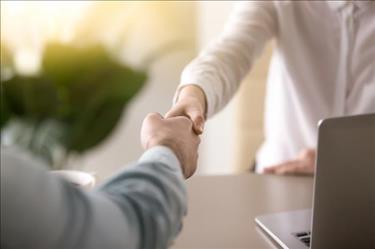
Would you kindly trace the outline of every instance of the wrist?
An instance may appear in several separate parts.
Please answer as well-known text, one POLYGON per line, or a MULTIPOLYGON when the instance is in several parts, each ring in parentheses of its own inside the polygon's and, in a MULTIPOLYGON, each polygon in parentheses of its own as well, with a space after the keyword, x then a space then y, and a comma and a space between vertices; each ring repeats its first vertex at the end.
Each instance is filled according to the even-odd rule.
POLYGON ((167 147, 170 149, 177 155, 176 151, 177 151, 176 147, 173 142, 172 139, 166 138, 162 136, 157 136, 157 135, 148 139, 148 142, 146 146, 146 149, 150 149, 154 147, 161 146, 167 147))
POLYGON ((154 138, 150 138, 148 143, 146 147, 146 149, 150 149, 154 147, 161 146, 169 148, 174 154, 177 158, 180 164, 183 165, 183 158, 180 152, 180 150, 178 150, 177 145, 170 139, 158 137, 152 137, 154 138))
POLYGON ((175 153, 173 150, 166 146, 164 146, 158 145, 146 150, 139 159, 139 162, 147 162, 145 161, 154 162, 161 162, 171 167, 179 166, 176 168, 180 169, 180 170, 182 174, 181 166, 180 162, 175 153))
POLYGON ((189 99, 193 101, 199 105, 203 111, 204 114, 206 114, 206 109, 207 103, 206 96, 202 88, 197 85, 186 85, 181 89, 177 99, 177 102, 189 99))

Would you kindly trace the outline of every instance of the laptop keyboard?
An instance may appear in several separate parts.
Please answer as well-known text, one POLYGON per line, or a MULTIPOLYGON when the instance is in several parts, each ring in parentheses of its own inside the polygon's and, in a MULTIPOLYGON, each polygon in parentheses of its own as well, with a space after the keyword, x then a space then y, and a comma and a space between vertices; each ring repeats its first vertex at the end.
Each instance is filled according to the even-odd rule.
POLYGON ((305 231, 307 232, 302 232, 294 233, 294 236, 308 247, 310 247, 311 232, 309 231, 305 231))

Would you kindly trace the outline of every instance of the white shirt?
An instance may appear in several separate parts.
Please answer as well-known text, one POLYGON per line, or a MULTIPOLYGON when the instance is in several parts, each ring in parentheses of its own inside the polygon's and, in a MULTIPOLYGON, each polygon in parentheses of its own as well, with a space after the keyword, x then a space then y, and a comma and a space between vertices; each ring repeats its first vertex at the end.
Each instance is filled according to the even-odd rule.
POLYGON ((184 69, 179 90, 187 84, 196 84, 202 88, 207 98, 207 117, 211 116, 222 108, 231 98, 238 88, 241 81, 251 68, 253 63, 268 40, 274 39, 276 44, 270 66, 267 86, 265 118, 265 141, 257 154, 258 171, 262 171, 264 167, 295 158, 303 149, 316 147, 317 133, 317 124, 320 119, 335 116, 375 112, 375 2, 368 2, 276 1, 242 2, 234 10, 221 36, 216 40, 184 69))

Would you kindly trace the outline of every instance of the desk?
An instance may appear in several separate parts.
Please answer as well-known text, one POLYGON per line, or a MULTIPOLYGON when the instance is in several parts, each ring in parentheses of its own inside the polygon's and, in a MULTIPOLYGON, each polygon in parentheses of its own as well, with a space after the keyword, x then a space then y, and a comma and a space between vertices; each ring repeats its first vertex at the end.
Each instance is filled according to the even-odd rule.
POLYGON ((189 200, 188 214, 185 218, 183 230, 176 240, 172 248, 254 248, 258 249, 265 248, 275 248, 272 244, 264 235, 255 224, 254 219, 257 215, 268 213, 286 211, 296 209, 310 208, 312 204, 313 177, 276 176, 264 175, 246 174, 242 175, 220 176, 197 176, 187 181, 189 200))

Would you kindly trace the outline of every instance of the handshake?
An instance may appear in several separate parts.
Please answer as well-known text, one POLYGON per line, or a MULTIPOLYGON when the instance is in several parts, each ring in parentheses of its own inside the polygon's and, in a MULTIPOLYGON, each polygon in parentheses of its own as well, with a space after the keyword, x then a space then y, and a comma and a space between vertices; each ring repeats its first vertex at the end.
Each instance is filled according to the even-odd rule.
POLYGON ((173 150, 180 162, 185 178, 189 178, 195 171, 197 166, 198 152, 198 148, 200 141, 199 135, 202 134, 205 119, 204 115, 206 107, 206 101, 205 96, 202 90, 195 86, 188 86, 183 88, 179 94, 178 101, 166 115, 165 120, 160 114, 154 113, 148 115, 143 122, 141 134, 141 141, 144 149, 148 149, 154 146, 159 145, 166 146, 173 150))
MULTIPOLYGON (((200 87, 193 85, 187 85, 179 91, 177 101, 171 109, 166 115, 167 119, 162 121, 170 126, 175 127, 167 131, 167 125, 161 133, 166 132, 165 139, 170 139, 169 143, 175 143, 174 147, 167 144, 166 145, 173 149, 179 158, 185 173, 185 177, 188 177, 195 172, 197 156, 196 152, 199 141, 198 135, 203 133, 205 118, 205 114, 207 110, 207 106, 205 94, 200 87), (183 128, 183 125, 189 126, 189 130, 187 127, 183 128), (167 134, 171 136, 168 138, 166 136, 167 134), (186 129, 185 134, 183 129, 186 129)), ((273 165, 268 165, 263 172, 269 174, 277 174, 281 175, 288 174, 299 174, 308 175, 313 174, 315 170, 316 150, 313 148, 304 148, 296 158, 273 165)), ((146 139, 142 141, 147 141, 146 139)))
POLYGON ((193 131, 193 124, 191 120, 184 116, 180 116, 168 118, 163 118, 159 113, 152 113, 147 115, 143 122, 141 132, 141 141, 143 148, 147 150, 155 146, 165 146, 171 149, 179 160, 182 168, 183 175, 187 178, 193 175, 197 167, 198 151, 200 140, 199 136, 193 131))
POLYGON ((202 134, 205 119, 204 115, 206 107, 206 101, 205 96, 202 90, 195 86, 188 86, 183 88, 179 94, 177 102, 167 114, 165 120, 160 114, 154 113, 148 115, 143 122, 141 134, 141 141, 145 150, 157 145, 163 145, 168 147, 173 150, 180 162, 185 178, 189 178, 195 171, 197 166, 198 152, 198 148, 200 141, 199 135, 202 134))

